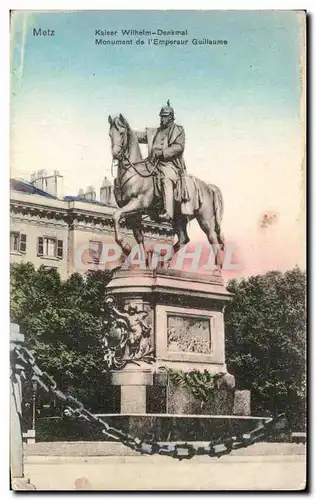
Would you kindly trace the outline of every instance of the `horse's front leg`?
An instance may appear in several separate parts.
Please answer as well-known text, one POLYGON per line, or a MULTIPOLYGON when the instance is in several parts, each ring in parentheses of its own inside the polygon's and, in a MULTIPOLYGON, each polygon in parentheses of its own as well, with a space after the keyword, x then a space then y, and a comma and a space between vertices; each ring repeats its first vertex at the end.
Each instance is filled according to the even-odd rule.
POLYGON ((139 248, 140 255, 140 259, 147 264, 148 264, 148 258, 149 258, 145 249, 144 241, 144 237, 142 225, 142 221, 141 216, 135 216, 135 217, 131 223, 131 224, 133 231, 134 236, 139 248))
POLYGON ((117 244, 121 247, 125 255, 129 255, 131 248, 129 244, 125 242, 123 236, 120 231, 120 220, 123 215, 130 215, 140 210, 141 210, 142 206, 139 199, 133 197, 126 205, 118 209, 114 212, 113 216, 115 235, 115 240, 117 244))

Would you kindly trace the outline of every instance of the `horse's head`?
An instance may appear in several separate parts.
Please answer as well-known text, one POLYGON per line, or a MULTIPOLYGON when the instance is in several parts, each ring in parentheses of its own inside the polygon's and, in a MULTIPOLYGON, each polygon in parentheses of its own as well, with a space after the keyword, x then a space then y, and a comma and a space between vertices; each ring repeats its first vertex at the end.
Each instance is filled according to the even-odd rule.
POLYGON ((111 139, 111 148, 113 159, 121 159, 125 154, 128 148, 128 135, 130 128, 128 123, 124 116, 121 114, 117 117, 112 118, 109 114, 108 120, 110 125, 109 135, 111 139))

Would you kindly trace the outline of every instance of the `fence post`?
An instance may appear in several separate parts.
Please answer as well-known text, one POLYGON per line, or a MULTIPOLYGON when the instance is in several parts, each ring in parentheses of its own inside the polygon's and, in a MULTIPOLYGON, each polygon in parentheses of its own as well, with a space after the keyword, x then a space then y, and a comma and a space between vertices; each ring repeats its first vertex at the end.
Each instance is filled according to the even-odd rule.
POLYGON ((23 457, 22 422, 21 423, 22 413, 22 397, 21 376, 23 373, 23 367, 18 362, 16 358, 15 351, 16 347, 24 343, 24 335, 20 333, 19 325, 11 323, 10 328, 10 355, 11 353, 10 366, 11 377, 10 386, 10 453, 11 475, 12 478, 24 478, 23 457))
POLYGON ((10 325, 10 459, 11 481, 13 490, 23 490, 36 489, 28 480, 24 479, 23 448, 22 423, 22 391, 21 376, 24 376, 24 367, 18 361, 16 354, 16 347, 23 344, 24 340, 24 335, 20 333, 19 325, 12 323, 10 325))

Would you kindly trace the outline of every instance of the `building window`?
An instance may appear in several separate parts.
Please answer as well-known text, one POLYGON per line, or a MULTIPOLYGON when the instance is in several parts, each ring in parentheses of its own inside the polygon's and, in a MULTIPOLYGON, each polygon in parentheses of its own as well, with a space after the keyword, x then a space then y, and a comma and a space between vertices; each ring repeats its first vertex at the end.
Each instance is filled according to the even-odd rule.
POLYGON ((12 252, 21 253, 25 253, 26 251, 26 234, 24 234, 17 232, 10 232, 10 251, 12 252))
POLYGON ((57 257, 60 259, 64 258, 63 257, 63 240, 57 240, 57 257))
POLYGON ((38 240, 38 247, 37 252, 39 256, 41 256, 51 258, 57 258, 62 259, 63 257, 63 241, 53 237, 39 237, 38 240))
POLYGON ((90 241, 89 244, 89 261, 90 263, 99 264, 102 252, 103 247, 103 243, 99 241, 90 241))

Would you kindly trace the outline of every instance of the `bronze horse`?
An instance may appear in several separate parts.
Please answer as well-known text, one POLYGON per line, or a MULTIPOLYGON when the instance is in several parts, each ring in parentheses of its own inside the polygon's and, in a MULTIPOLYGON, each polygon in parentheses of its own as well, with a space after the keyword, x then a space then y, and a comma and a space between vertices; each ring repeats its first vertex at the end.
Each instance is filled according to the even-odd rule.
MULTIPOLYGON (((132 249, 123 240, 123 236, 120 231, 120 217, 125 216, 127 225, 132 228, 135 239, 144 258, 146 258, 142 222, 142 215, 146 214, 153 220, 159 220, 159 214, 161 210, 161 196, 157 195, 157 191, 155 187, 155 165, 149 159, 143 160, 136 134, 130 127, 125 117, 121 113, 117 118, 109 116, 108 120, 110 125, 109 135, 111 139, 111 146, 113 161, 116 160, 118 165, 117 176, 114 187, 114 194, 119 208, 113 214, 115 233, 115 239, 127 256, 132 249)), ((223 199, 220 190, 215 185, 210 185, 195 177, 188 175, 189 198, 199 200, 194 209, 189 215, 184 214, 181 203, 175 201, 175 213, 173 223, 173 228, 178 239, 173 247, 174 253, 190 241, 187 232, 187 223, 196 218, 201 228, 206 235, 210 244, 216 248, 215 255, 215 266, 220 269, 223 263, 224 241, 220 226, 223 212, 223 199)))

